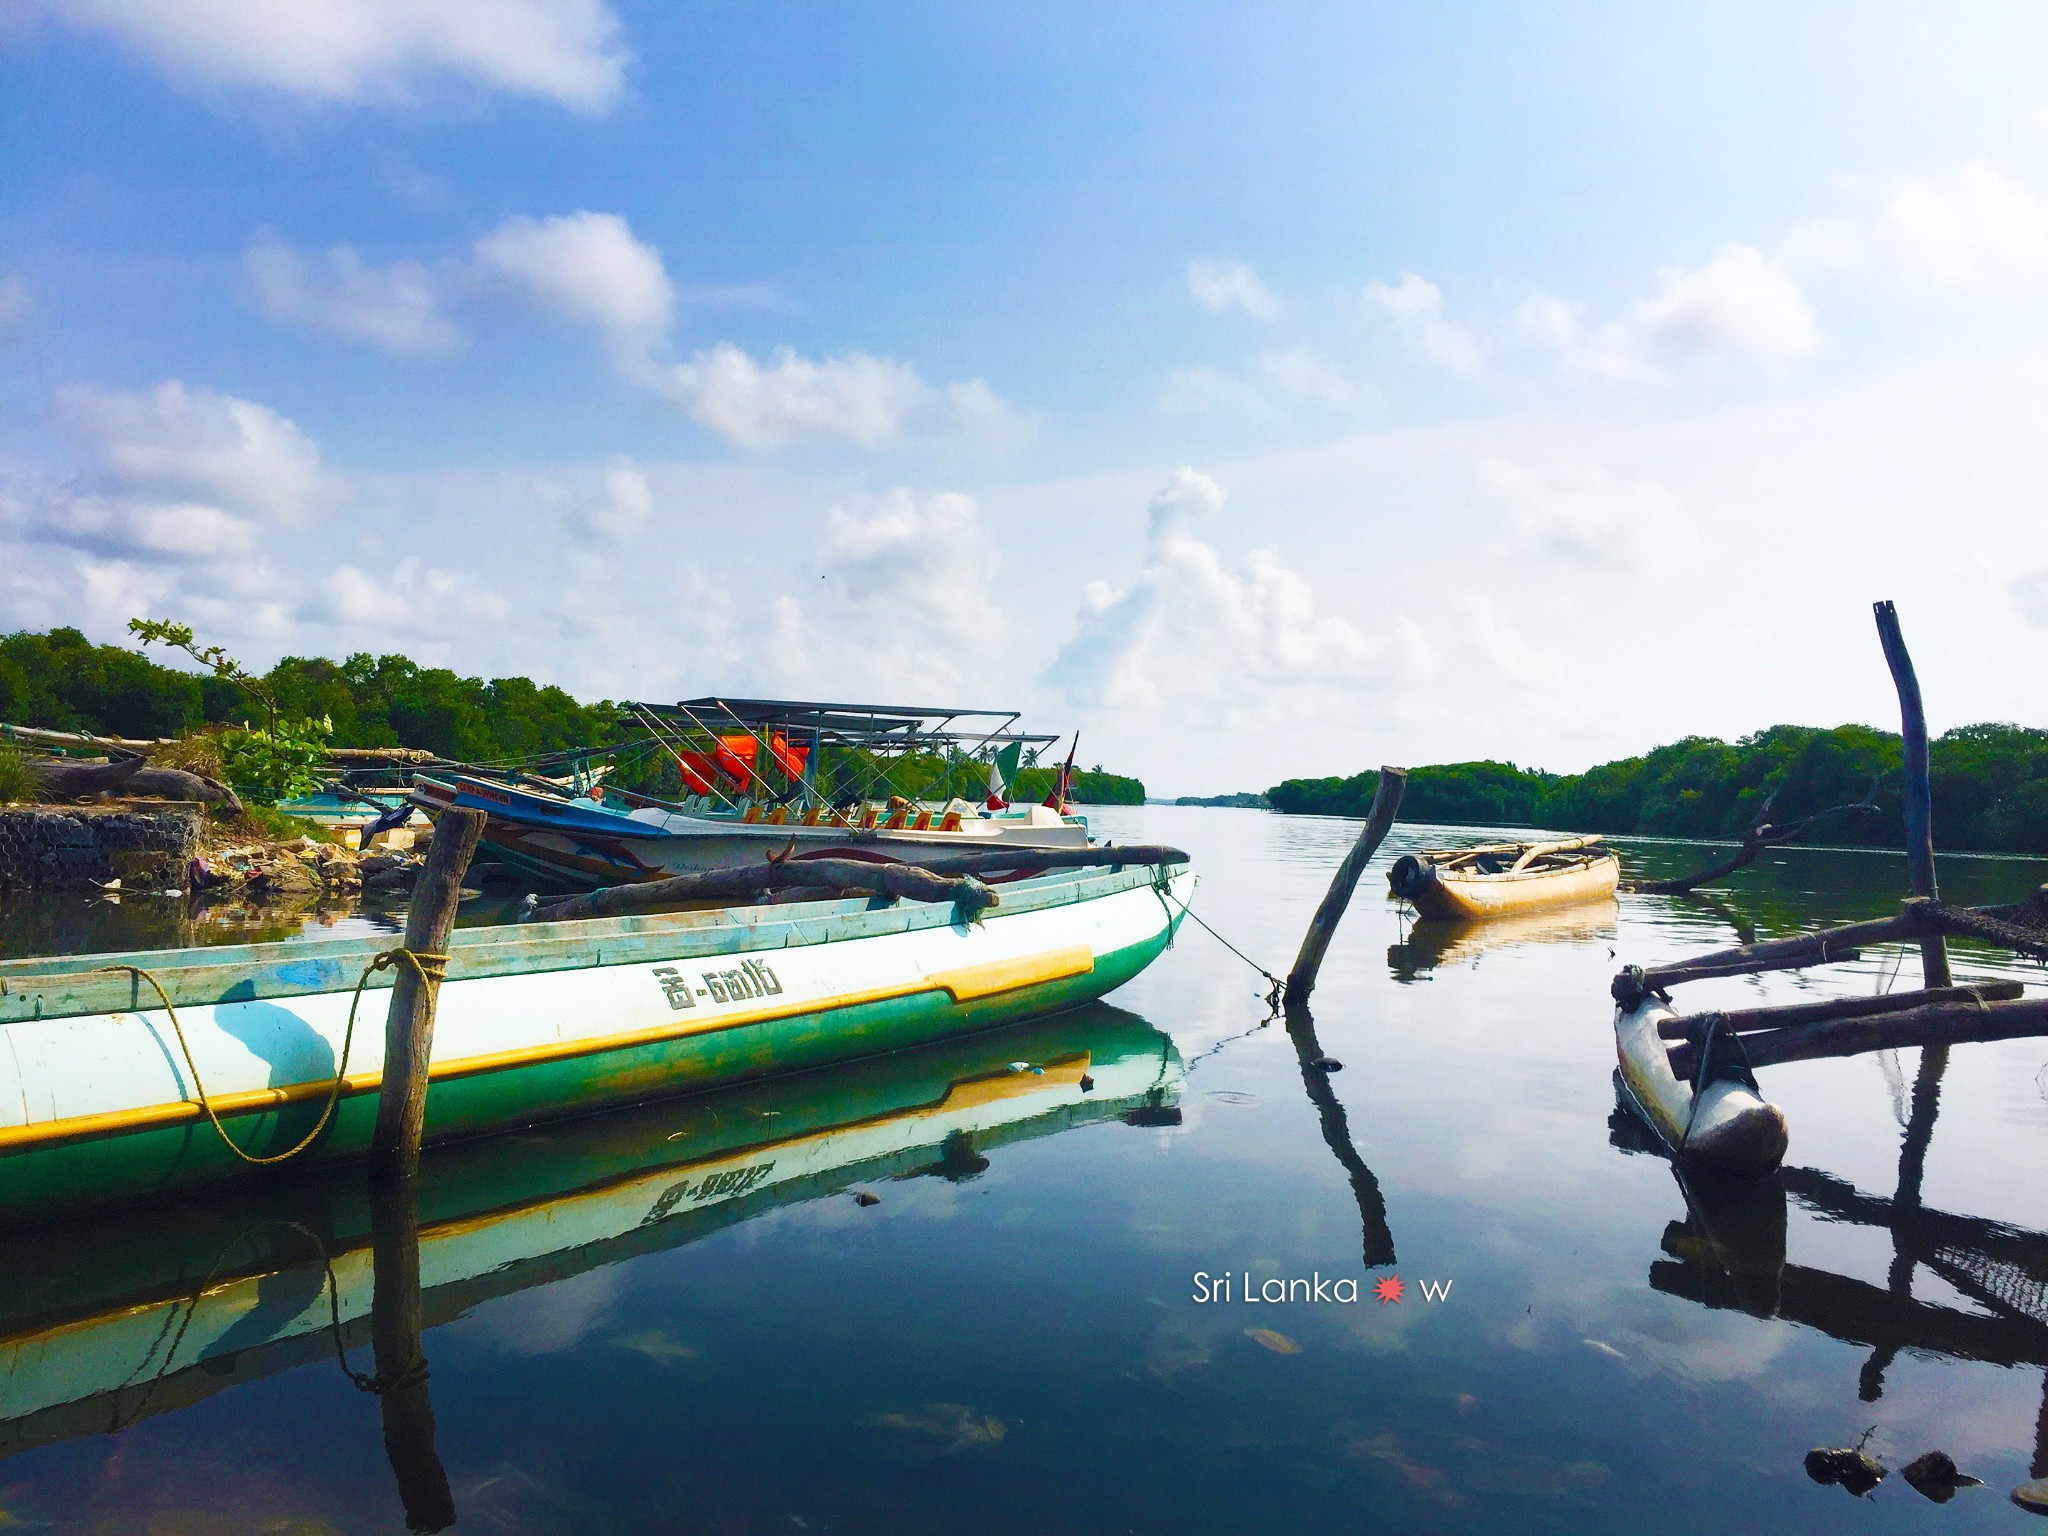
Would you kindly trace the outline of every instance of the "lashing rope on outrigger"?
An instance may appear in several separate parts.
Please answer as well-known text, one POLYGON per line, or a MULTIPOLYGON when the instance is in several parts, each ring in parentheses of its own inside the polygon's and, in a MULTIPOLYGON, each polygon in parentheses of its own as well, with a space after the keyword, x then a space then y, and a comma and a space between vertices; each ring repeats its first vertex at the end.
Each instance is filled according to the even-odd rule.
POLYGON ((341 1050, 334 1077, 318 1121, 300 1141, 285 1152, 266 1156, 248 1152, 230 1136, 212 1105, 201 1080, 191 1048, 167 991, 148 969, 128 963, 96 968, 94 974, 128 973, 133 980, 146 981, 161 1000, 183 1054, 196 1099, 223 1143, 241 1160, 257 1166, 280 1164, 303 1152, 320 1136, 333 1114, 346 1081, 347 1067, 361 994, 371 976, 402 961, 411 964, 423 987, 433 992, 445 977, 448 954, 413 950, 401 946, 376 954, 366 966, 354 988, 341 1050))

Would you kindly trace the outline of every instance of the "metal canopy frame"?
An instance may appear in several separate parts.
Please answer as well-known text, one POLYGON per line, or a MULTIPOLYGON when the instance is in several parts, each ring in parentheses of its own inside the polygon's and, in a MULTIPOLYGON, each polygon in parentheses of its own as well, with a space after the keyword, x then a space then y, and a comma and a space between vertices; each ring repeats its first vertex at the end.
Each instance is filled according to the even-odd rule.
MULTIPOLYGON (((780 793, 749 764, 741 795, 750 797, 757 791, 781 800, 792 795, 822 804, 814 782, 820 749, 827 746, 849 748, 866 755, 869 765, 857 792, 863 797, 878 784, 890 791, 888 761, 913 752, 941 752, 953 761, 978 760, 1016 742, 1033 752, 1058 742, 1058 735, 1017 731, 1021 711, 947 706, 874 705, 709 696, 670 704, 630 703, 623 707, 677 761, 688 742, 744 734, 766 745, 773 735, 809 747, 803 778, 780 793)), ((712 797, 734 809, 737 802, 714 782, 712 797)))
POLYGON ((698 730, 755 734, 765 730, 816 733, 820 739, 851 746, 911 750, 971 744, 971 751, 1017 743, 1042 748, 1060 740, 1057 734, 1021 732, 1015 729, 1022 711, 948 706, 881 705, 707 696, 671 704, 637 703, 628 707, 698 730))

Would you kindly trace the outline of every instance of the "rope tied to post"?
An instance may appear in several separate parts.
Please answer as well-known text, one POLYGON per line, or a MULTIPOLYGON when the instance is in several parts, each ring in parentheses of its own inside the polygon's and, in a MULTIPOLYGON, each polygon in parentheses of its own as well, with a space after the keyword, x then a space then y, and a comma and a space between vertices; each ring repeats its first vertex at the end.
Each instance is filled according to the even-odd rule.
POLYGON ((401 946, 373 955, 355 984, 335 1073, 318 1121, 298 1143, 282 1153, 264 1156, 249 1152, 233 1139, 219 1117, 200 1077, 193 1051, 168 993, 156 976, 145 968, 128 963, 96 968, 95 974, 128 974, 134 982, 147 982, 162 1003, 179 1045, 197 1102, 224 1145, 240 1160, 261 1167, 286 1162, 307 1149, 323 1133, 332 1117, 346 1083, 348 1063, 361 995, 373 974, 408 962, 430 995, 445 978, 448 954, 413 950, 401 946))

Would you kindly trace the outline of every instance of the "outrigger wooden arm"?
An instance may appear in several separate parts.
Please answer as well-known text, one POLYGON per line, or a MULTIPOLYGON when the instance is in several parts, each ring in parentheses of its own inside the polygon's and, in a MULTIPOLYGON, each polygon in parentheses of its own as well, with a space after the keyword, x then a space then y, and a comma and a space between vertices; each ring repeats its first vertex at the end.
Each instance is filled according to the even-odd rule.
POLYGON ((2042 924, 2043 905, 2039 897, 2030 905, 1984 908, 1957 907, 1924 898, 1910 898, 1895 916, 1729 949, 1659 967, 1628 967, 1614 977, 1611 992, 1616 1002, 1626 1008, 1684 982, 1833 963, 1856 958, 1862 946, 1905 940, 1921 940, 1948 935, 1974 938, 2036 958, 2048 958, 2048 924, 2042 924))

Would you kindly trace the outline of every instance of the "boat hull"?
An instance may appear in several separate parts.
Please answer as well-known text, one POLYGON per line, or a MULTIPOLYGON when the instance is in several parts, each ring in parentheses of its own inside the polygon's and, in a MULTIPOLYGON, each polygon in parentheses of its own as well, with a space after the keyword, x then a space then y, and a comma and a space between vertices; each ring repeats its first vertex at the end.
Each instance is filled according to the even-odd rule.
POLYGON ((1789 1140, 1784 1113, 1748 1083, 1726 1079, 1711 1082, 1695 1096, 1693 1085, 1672 1072, 1668 1043, 1659 1035, 1658 1024, 1677 1015, 1667 1002, 1653 997, 1630 1009, 1618 1009, 1615 1024, 1619 1072, 1631 1106, 1680 1160, 1740 1176, 1759 1176, 1781 1165, 1789 1140))
MULTIPOLYGON (((1098 998, 1139 973, 1171 940, 1194 877, 1184 870, 1170 877, 1135 871, 1046 878, 1005 888, 1003 905, 970 924, 952 910, 848 900, 548 926, 458 933, 437 1011, 425 1121, 432 1142, 666 1094, 693 1091, 924 1044, 1098 998)), ((152 992, 124 978, 85 979, 42 962, 0 968, 7 990, 0 1054, 0 1157, 11 1214, 58 1211, 218 1182, 248 1170, 206 1120, 169 1021, 152 992)), ((317 1124, 343 1053, 352 984, 370 946, 289 943, 238 968, 215 953, 117 957, 166 976, 207 1097, 236 1143, 256 1156, 286 1151, 317 1124)), ((384 996, 366 990, 332 1118, 302 1159, 316 1164, 367 1152, 382 1072, 384 996)))
POLYGON ((965 819, 959 831, 740 821, 737 817, 648 812, 638 817, 599 806, 458 778, 446 784, 422 779, 414 797, 432 811, 451 806, 482 811, 488 817, 482 843, 491 854, 543 884, 578 889, 665 879, 676 875, 757 863, 769 856, 913 861, 936 852, 1026 847, 1075 848, 1088 845, 1086 824, 1048 816, 1042 822, 1020 816, 965 819))
POLYGON ((1610 853, 1565 870, 1533 869, 1495 875, 1467 874, 1424 868, 1423 878, 1403 894, 1424 917, 1453 921, 1473 921, 1613 899, 1619 883, 1619 860, 1610 853))

